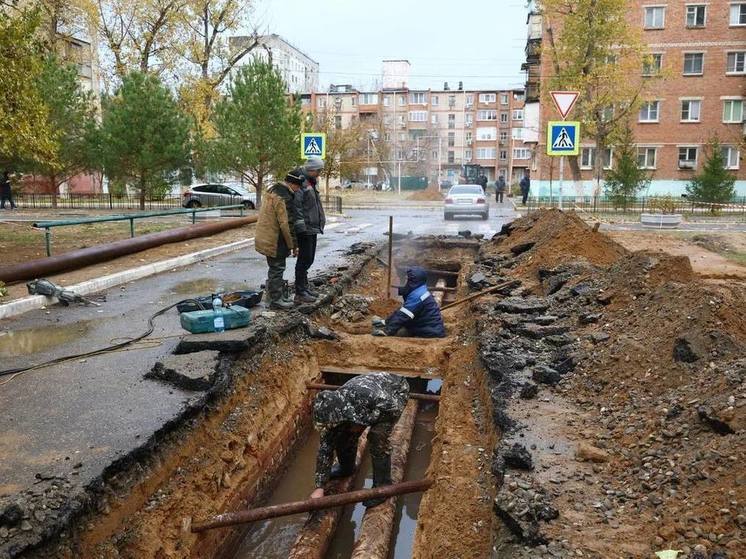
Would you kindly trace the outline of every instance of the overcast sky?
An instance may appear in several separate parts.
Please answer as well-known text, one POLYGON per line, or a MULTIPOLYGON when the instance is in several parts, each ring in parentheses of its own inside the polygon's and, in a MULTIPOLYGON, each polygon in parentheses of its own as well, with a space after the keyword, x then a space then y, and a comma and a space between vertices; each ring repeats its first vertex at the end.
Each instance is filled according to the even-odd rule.
POLYGON ((351 84, 364 89, 371 88, 380 81, 382 59, 409 59, 411 66, 410 88, 442 88, 444 80, 454 89, 461 79, 467 89, 497 89, 523 86, 524 82, 520 66, 524 59, 526 8, 523 0, 375 0, 364 2, 360 0, 257 0, 254 20, 263 32, 277 33, 320 63, 320 79, 322 91, 330 84, 351 84))

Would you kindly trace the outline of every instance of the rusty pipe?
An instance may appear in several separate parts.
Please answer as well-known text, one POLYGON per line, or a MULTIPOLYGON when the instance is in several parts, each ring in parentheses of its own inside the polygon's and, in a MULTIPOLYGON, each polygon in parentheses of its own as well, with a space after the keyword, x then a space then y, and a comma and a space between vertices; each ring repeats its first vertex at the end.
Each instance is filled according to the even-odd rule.
MULTIPOLYGON (((436 394, 417 393, 409 392, 409 399, 416 400, 438 402, 440 401, 440 396, 436 394)), ((336 390, 342 387, 342 385, 327 384, 321 383, 306 382, 306 388, 313 390, 336 390)))
POLYGON ((80 268, 170 243, 180 242, 199 237, 208 236, 256 222, 257 216, 246 217, 210 222, 153 233, 76 250, 62 254, 0 268, 0 281, 10 283, 49 276, 65 271, 80 268))

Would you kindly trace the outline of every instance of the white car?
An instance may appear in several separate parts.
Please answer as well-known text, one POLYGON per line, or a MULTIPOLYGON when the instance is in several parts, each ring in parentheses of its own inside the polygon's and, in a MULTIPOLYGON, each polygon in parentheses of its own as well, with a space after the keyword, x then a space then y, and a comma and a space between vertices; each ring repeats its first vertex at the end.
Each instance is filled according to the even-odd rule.
POLYGON ((487 220, 489 216, 489 204, 488 199, 482 187, 476 184, 464 184, 451 187, 444 202, 444 219, 447 220, 453 219, 455 215, 479 215, 483 220, 487 220))
POLYGON ((201 184, 192 186, 183 196, 182 206, 186 208, 192 208, 220 206, 243 204, 246 209, 256 209, 256 195, 239 184, 223 184, 213 183, 211 184, 201 184))

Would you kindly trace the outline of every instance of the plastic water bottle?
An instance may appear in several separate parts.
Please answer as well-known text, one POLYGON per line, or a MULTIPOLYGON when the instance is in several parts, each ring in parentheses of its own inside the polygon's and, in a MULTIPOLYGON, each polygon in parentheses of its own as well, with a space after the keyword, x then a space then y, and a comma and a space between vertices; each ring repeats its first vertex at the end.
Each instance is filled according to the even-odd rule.
POLYGON ((221 300, 220 296, 216 295, 213 300, 212 304, 214 313, 214 332, 225 332, 225 326, 223 314, 222 300, 221 300))

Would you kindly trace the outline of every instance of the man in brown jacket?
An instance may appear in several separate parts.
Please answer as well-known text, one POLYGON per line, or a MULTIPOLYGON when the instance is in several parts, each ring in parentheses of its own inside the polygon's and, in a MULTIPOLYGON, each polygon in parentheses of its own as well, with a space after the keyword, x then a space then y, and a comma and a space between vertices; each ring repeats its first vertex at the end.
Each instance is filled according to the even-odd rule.
POLYGON ((295 218, 294 194, 299 190, 303 183, 304 177, 291 171, 282 182, 277 183, 268 188, 263 198, 257 223, 255 238, 255 247, 258 252, 266 257, 269 269, 266 285, 267 297, 270 309, 289 310, 295 305, 292 301, 283 298, 283 276, 286 266, 286 259, 291 253, 294 257, 298 254, 297 241, 294 226, 295 218))

